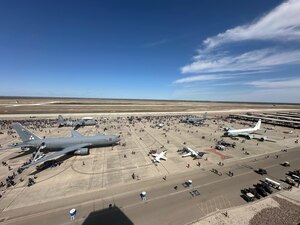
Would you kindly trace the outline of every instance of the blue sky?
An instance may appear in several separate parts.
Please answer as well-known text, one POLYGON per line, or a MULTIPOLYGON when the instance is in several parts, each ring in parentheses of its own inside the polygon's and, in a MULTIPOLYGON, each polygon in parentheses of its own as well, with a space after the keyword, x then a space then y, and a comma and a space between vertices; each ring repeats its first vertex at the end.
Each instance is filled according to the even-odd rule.
POLYGON ((3 1, 0 8, 0 95, 48 96, 61 97, 132 98, 235 101, 300 102, 300 1, 266 1, 254 0, 250 1, 230 0, 219 1, 215 0, 187 1, 180 0, 164 1, 156 0, 142 1, 138 0, 134 1, 115 0, 109 1, 32 1, 3 1))

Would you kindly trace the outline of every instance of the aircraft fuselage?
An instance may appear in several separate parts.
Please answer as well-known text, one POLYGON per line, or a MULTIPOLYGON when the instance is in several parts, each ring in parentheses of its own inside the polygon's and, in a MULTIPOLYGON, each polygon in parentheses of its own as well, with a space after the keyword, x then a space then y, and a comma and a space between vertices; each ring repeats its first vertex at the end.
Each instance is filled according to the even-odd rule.
POLYGON ((47 151, 55 151, 60 150, 69 146, 80 144, 88 143, 90 145, 87 147, 92 148, 110 146, 115 144, 121 139, 117 136, 113 135, 96 135, 94 136, 86 136, 76 137, 54 138, 48 138, 37 140, 33 140, 23 143, 25 145, 33 146, 33 148, 38 148, 42 145, 43 145, 47 146, 42 150, 47 151))

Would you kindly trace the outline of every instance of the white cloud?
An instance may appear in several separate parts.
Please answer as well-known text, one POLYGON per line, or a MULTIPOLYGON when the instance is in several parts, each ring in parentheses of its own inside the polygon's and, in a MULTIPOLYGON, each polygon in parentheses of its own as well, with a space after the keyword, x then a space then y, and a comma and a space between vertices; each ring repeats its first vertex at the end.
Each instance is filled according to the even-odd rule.
MULTIPOLYGON (((234 77, 239 79, 227 80, 231 82, 215 82, 206 87, 212 88, 208 95, 196 93, 197 87, 191 92, 184 92, 191 90, 187 87, 176 94, 190 98, 203 98, 219 100, 224 99, 239 101, 263 101, 286 102, 299 102, 300 94, 300 79, 293 74, 294 70, 287 72, 291 75, 284 79, 284 75, 292 65, 300 66, 300 0, 289 0, 281 4, 269 12, 252 23, 235 27, 222 32, 215 36, 205 39, 202 43, 202 48, 198 49, 196 56, 193 57, 192 62, 182 67, 181 70, 182 74, 195 73, 199 74, 179 79, 173 82, 182 86, 196 81, 211 80, 220 80, 234 77), (260 73, 265 78, 267 74, 272 78, 272 71, 277 70, 277 75, 279 68, 283 75, 281 79, 275 79, 255 80, 246 83, 242 77, 236 75, 245 76, 252 73, 260 73), (230 86, 238 87, 242 84, 243 88, 213 88, 217 85, 230 86), (255 47, 263 45, 268 47, 255 47)), ((203 88, 198 85, 200 91, 203 88)))
POLYGON ((300 41, 300 0, 291 0, 283 3, 255 22, 251 24, 236 27, 228 30, 213 37, 207 38, 203 43, 206 49, 210 49, 226 43, 248 40, 281 40, 279 41, 293 40, 300 41))
POLYGON ((228 79, 233 77, 229 75, 219 74, 215 74, 217 75, 201 75, 189 77, 184 78, 180 79, 177 80, 172 83, 175 83, 177 84, 182 83, 186 83, 200 81, 208 81, 213 80, 228 79))
POLYGON ((233 89, 222 91, 222 93, 218 92, 217 89, 210 87, 204 87, 200 89, 195 89, 191 88, 187 89, 176 89, 172 94, 174 99, 195 100, 223 101, 259 102, 281 102, 300 103, 299 98, 300 100, 300 95, 299 88, 290 87, 288 88, 278 88, 254 89, 246 90, 242 91, 233 89))
POLYGON ((281 4, 277 7, 256 21, 250 24, 236 27, 228 30, 215 36, 210 37, 203 41, 203 48, 197 50, 197 55, 193 57, 193 62, 180 68, 182 73, 204 73, 211 72, 234 71, 262 70, 266 69, 270 70, 279 65, 286 65, 298 63, 300 62, 300 51, 299 47, 300 41, 300 0, 291 0, 281 4), (221 52, 219 47, 231 47, 223 45, 230 43, 236 43, 242 41, 257 41, 259 40, 268 40, 271 47, 260 49, 255 49, 242 53, 234 54, 230 51, 221 52), (286 43, 294 43, 292 50, 291 47, 287 48, 286 43))
MULTIPOLYGON (((188 83, 200 81, 204 81, 219 80, 228 79, 233 78, 238 75, 245 75, 261 73, 261 71, 245 71, 243 72, 239 72, 229 73, 223 73, 205 74, 197 75, 179 79, 174 81, 173 84, 188 83)), ((268 70, 264 70, 264 73, 270 72, 268 70)))
POLYGON ((192 73, 211 72, 234 71, 269 70, 276 66, 283 65, 300 63, 300 50, 291 50, 273 49, 269 48, 267 49, 263 49, 255 50, 243 53, 239 55, 227 56, 222 56, 211 54, 207 54, 199 55, 196 61, 192 63, 181 68, 181 73, 192 73))
MULTIPOLYGON (((246 84, 254 86, 260 88, 296 88, 296 87, 300 88, 300 78, 295 78, 297 79, 281 80, 268 80, 254 81, 246 83, 246 84)), ((300 91, 299 92, 300 94, 300 91)))

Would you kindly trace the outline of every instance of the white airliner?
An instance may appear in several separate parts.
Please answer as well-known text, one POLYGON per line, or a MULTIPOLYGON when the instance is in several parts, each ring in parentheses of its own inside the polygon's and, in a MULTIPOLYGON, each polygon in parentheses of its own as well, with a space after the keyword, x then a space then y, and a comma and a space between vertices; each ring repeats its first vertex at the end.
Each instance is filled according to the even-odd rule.
POLYGON ((255 136, 250 133, 252 133, 260 129, 261 124, 261 120, 259 118, 259 120, 253 128, 239 129, 229 129, 223 134, 226 136, 243 136, 249 139, 251 139, 255 136))
POLYGON ((183 150, 184 152, 188 152, 187 153, 182 155, 182 157, 192 156, 192 157, 196 158, 200 158, 206 153, 204 152, 197 152, 192 149, 188 147, 184 147, 183 150))
POLYGON ((164 151, 162 152, 158 154, 159 153, 154 153, 152 154, 153 158, 153 162, 158 162, 159 163, 161 159, 166 160, 167 160, 166 156, 165 156, 167 152, 168 151, 164 151))

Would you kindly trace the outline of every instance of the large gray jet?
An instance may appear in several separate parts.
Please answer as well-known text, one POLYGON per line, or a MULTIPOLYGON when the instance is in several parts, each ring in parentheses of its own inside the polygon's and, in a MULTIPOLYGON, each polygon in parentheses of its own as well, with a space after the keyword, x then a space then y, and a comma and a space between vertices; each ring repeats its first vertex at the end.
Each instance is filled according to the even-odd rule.
POLYGON ((205 112, 203 116, 204 117, 187 117, 181 120, 181 122, 188 123, 196 125, 200 125, 204 123, 206 119, 207 115, 207 112, 205 112))
POLYGON ((64 119, 60 114, 58 117, 58 126, 61 127, 65 126, 69 127, 73 127, 75 130, 82 126, 91 126, 96 125, 96 121, 94 119, 90 118, 83 118, 78 120, 74 120, 64 119))
POLYGON ((53 138, 46 138, 42 139, 25 128, 21 124, 17 123, 13 123, 12 126, 16 131, 22 140, 24 142, 14 144, 13 147, 21 147, 22 149, 27 148, 37 150, 37 152, 35 156, 30 164, 25 166, 24 168, 27 168, 31 166, 68 153, 71 153, 75 155, 85 155, 89 154, 89 149, 92 148, 110 146, 117 144, 120 140, 120 137, 115 135, 109 135, 99 134, 92 136, 83 136, 78 132, 72 129, 72 133, 71 137, 53 138), (39 156, 40 151, 57 151, 41 159, 39 156))

